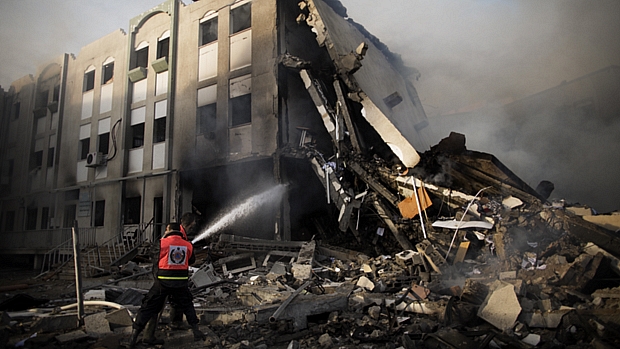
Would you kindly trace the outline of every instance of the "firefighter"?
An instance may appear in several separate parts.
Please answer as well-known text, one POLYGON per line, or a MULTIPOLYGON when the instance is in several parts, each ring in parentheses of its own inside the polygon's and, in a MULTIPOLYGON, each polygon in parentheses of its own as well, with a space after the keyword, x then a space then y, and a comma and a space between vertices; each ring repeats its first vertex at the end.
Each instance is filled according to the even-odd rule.
MULTIPOLYGON (((159 321, 159 314, 155 314, 148 322, 144 330, 142 342, 151 345, 159 345, 163 344, 163 340, 159 339, 155 336, 156 328, 159 321)), ((171 306, 170 316, 171 322, 170 327, 174 330, 182 330, 186 329, 183 324, 183 311, 179 307, 173 297, 169 297, 168 300, 171 306)), ((197 223, 196 220, 196 215, 190 212, 186 212, 181 217, 180 231, 184 239, 188 241, 188 234, 193 234, 197 223)), ((158 259, 158 255, 154 258, 158 259)))
POLYGON ((129 347, 134 349, 139 335, 144 329, 148 321, 159 313, 164 307, 167 295, 175 300, 177 308, 184 313, 193 331, 195 340, 203 340, 207 337, 198 329, 198 319, 193 305, 192 296, 188 286, 189 266, 196 260, 193 251, 193 245, 188 241, 184 239, 178 223, 169 223, 163 237, 159 243, 159 258, 154 260, 153 269, 155 277, 153 285, 143 300, 133 325, 133 331, 129 347))

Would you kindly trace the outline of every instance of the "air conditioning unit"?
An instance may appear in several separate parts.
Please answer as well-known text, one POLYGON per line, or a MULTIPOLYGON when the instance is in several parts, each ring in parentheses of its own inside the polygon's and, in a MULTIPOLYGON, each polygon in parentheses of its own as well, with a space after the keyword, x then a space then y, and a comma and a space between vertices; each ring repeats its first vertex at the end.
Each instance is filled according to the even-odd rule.
POLYGON ((100 166, 104 164, 103 154, 100 152, 94 152, 88 154, 86 160, 86 166, 89 167, 96 167, 100 166))

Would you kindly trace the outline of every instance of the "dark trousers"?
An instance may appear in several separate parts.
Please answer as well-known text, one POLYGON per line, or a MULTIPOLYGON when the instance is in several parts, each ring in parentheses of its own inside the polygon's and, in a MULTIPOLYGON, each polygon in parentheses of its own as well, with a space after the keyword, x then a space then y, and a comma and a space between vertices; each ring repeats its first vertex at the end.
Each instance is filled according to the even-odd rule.
POLYGON ((151 288, 143 300, 135 321, 133 327, 136 329, 143 330, 149 320, 160 312, 165 305, 167 295, 174 300, 175 308, 182 311, 185 315, 189 324, 193 326, 199 323, 192 301, 193 297, 186 283, 184 287, 170 287, 165 285, 165 282, 161 282, 156 279, 151 288))

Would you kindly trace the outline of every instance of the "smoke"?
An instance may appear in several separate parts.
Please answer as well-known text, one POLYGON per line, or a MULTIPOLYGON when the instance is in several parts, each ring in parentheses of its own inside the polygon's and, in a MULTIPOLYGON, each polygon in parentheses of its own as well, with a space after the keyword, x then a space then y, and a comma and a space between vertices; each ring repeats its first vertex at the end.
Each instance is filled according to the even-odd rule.
POLYGON ((613 0, 590 2, 570 0, 528 1, 394 0, 382 1, 379 8, 372 0, 342 0, 349 16, 379 38, 393 52, 400 54, 406 64, 418 69, 422 75, 414 84, 433 128, 438 142, 453 130, 467 135, 467 148, 493 154, 534 189, 540 181, 546 179, 554 182, 556 188, 551 197, 589 205, 602 212, 620 209, 618 180, 620 165, 614 160, 620 150, 617 134, 620 130, 619 121, 586 120, 574 115, 570 119, 554 113, 542 113, 521 123, 506 116, 500 106, 521 99, 612 65, 620 65, 620 2, 613 0), (475 115, 469 114, 459 120, 457 114, 477 110, 475 115))

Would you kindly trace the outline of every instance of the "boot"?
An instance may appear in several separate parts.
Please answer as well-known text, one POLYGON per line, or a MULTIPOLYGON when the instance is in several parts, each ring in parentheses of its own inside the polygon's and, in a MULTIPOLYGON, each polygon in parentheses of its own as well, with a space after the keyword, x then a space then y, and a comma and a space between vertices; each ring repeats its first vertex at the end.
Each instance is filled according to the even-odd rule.
POLYGON ((192 324, 192 329, 195 341, 199 341, 202 340, 202 341, 206 340, 207 336, 199 329, 198 324, 194 324, 193 326, 192 324))
POLYGON ((142 329, 138 329, 134 328, 132 332, 132 333, 130 341, 128 348, 131 349, 135 348, 139 334, 142 332, 142 329))
POLYGON ((143 343, 151 345, 159 345, 164 344, 164 343, 163 339, 157 339, 155 335, 155 333, 158 321, 158 318, 159 317, 155 316, 150 319, 145 328, 142 340, 143 343))

